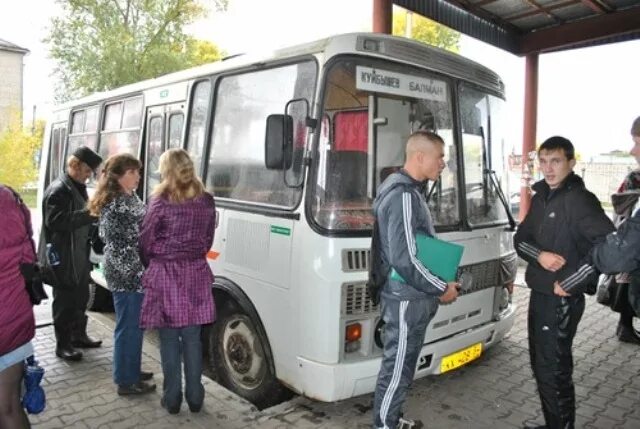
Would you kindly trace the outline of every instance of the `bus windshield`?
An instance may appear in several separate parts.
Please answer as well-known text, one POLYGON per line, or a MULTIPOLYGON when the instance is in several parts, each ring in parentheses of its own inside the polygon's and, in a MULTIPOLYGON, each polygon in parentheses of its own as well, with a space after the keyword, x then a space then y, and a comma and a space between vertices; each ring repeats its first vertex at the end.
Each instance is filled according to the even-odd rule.
POLYGON ((468 222, 472 226, 479 226, 507 222, 507 214, 505 206, 499 198, 499 190, 495 185, 499 185, 503 189, 508 189, 505 172, 509 170, 505 164, 504 150, 505 140, 501 130, 504 125, 503 120, 503 100, 466 84, 460 84, 459 100, 462 130, 462 143, 464 155, 465 189, 468 222), (492 180, 493 171, 497 180, 492 180))
POLYGON ((390 63, 360 62, 356 60, 344 60, 333 65, 327 74, 324 98, 324 112, 321 122, 321 132, 315 164, 316 177, 312 205, 315 222, 324 229, 348 231, 369 230, 373 224, 372 205, 376 187, 389 175, 403 166, 406 140, 412 132, 422 129, 437 132, 445 140, 445 160, 447 167, 432 192, 429 202, 436 226, 453 226, 459 224, 458 187, 450 80, 423 70, 403 67, 390 63))

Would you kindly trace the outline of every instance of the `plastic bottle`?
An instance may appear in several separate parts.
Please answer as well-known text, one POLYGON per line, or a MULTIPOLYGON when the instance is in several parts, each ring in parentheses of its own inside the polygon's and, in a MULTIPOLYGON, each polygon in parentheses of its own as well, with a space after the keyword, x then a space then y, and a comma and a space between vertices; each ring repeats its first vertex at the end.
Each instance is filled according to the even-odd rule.
POLYGON ((46 248, 46 252, 49 263, 52 266, 56 266, 60 264, 60 260, 59 256, 52 243, 47 243, 46 248))

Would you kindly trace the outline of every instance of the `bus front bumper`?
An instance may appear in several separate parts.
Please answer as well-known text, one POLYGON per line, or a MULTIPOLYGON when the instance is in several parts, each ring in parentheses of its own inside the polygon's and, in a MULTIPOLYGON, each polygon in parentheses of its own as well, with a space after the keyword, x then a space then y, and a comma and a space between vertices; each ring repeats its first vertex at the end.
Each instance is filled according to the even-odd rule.
MULTIPOLYGON (((381 357, 332 365, 321 363, 298 357, 298 363, 303 380, 299 393, 312 399, 325 402, 331 402, 373 392, 381 362, 381 357)), ((441 373, 440 367, 442 359, 473 344, 482 343, 482 352, 502 340, 511 329, 514 323, 516 306, 512 304, 501 314, 500 319, 455 335, 440 341, 423 346, 419 355, 416 373, 414 378, 420 378, 428 375, 441 373)))

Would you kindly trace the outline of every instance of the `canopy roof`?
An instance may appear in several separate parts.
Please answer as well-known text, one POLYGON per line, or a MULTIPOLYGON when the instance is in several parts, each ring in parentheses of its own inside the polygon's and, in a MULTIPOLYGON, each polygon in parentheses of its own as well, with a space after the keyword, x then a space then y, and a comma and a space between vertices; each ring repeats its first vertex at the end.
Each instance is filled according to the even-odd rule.
POLYGON ((415 12, 465 34, 518 55, 562 50, 636 39, 640 39, 640 0, 393 0, 394 4, 415 12))

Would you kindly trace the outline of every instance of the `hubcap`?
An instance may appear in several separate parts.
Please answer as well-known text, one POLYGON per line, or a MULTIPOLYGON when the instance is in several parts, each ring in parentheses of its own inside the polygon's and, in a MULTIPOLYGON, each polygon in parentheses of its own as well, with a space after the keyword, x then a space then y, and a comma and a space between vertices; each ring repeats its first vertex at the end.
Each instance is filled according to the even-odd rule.
POLYGON ((224 327, 222 344, 224 349, 224 355, 225 365, 234 382, 243 388, 249 390, 255 389, 262 383, 267 369, 263 351, 260 341, 256 334, 251 321, 246 315, 240 314, 236 314, 231 317, 224 327))

